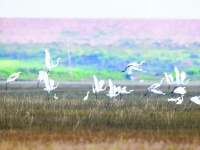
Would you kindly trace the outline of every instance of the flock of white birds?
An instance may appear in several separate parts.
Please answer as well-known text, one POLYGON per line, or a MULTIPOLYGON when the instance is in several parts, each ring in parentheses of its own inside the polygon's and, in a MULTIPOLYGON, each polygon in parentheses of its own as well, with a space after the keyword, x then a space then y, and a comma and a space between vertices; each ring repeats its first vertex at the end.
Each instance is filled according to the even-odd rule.
MULTIPOLYGON (((171 86, 175 87, 174 88, 171 92, 172 96, 174 94, 178 94, 182 96, 175 98, 170 98, 166 101, 170 102, 174 102, 179 105, 183 102, 184 98, 183 98, 186 93, 185 87, 184 86, 188 83, 190 79, 186 79, 186 74, 187 73, 183 72, 180 73, 176 66, 174 69, 176 75, 175 76, 175 81, 174 78, 171 74, 164 73, 165 77, 161 79, 160 83, 158 83, 154 84, 149 87, 144 95, 145 96, 147 96, 148 92, 152 92, 156 94, 160 94, 164 95, 167 93, 163 93, 159 88, 165 79, 168 85, 168 86, 169 91, 171 86)), ((119 95, 121 100, 124 94, 128 94, 134 91, 132 90, 128 91, 126 90, 127 86, 122 86, 124 87, 114 85, 111 79, 108 80, 108 85, 104 85, 104 80, 98 80, 96 76, 94 74, 93 79, 94 77, 94 83, 92 86, 92 91, 95 95, 97 100, 98 93, 104 91, 108 87, 109 87, 109 91, 106 95, 111 99, 118 96, 119 95)), ((49 100, 49 92, 57 88, 59 84, 59 81, 55 86, 55 81, 51 79, 50 79, 48 74, 53 68, 57 67, 61 58, 58 58, 56 64, 53 64, 53 61, 50 54, 48 50, 46 48, 45 53, 45 64, 48 71, 39 71, 37 87, 38 89, 39 87, 40 82, 44 82, 45 86, 44 91, 47 91, 47 100, 49 100)), ((135 70, 145 72, 141 67, 142 64, 147 62, 143 61, 139 63, 139 64, 135 62, 128 64, 122 72, 124 72, 127 70, 135 70)), ((8 83, 15 81, 19 76, 22 72, 12 73, 7 79, 6 82, 6 91, 8 88, 8 83)), ((200 105, 200 94, 199 96, 195 96, 190 98, 190 102, 193 102, 199 105, 200 105)), ((89 90, 86 95, 83 99, 83 100, 87 100, 90 92, 89 90)), ((55 93, 54 97, 55 99, 59 99, 58 98, 55 93)))

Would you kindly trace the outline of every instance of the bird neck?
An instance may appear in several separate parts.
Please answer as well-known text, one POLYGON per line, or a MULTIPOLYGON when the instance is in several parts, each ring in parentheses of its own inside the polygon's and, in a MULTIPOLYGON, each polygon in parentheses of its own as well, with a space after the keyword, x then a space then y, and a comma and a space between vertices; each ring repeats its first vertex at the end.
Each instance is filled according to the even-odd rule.
POLYGON ((58 57, 57 62, 54 66, 55 67, 57 67, 59 63, 59 59, 58 57))
POLYGON ((165 78, 162 78, 159 84, 160 86, 162 83, 165 78))
POLYGON ((129 91, 129 92, 126 93, 130 93, 134 91, 132 90, 129 91))
POLYGON ((58 87, 59 83, 59 81, 56 86, 52 88, 55 89, 58 87))

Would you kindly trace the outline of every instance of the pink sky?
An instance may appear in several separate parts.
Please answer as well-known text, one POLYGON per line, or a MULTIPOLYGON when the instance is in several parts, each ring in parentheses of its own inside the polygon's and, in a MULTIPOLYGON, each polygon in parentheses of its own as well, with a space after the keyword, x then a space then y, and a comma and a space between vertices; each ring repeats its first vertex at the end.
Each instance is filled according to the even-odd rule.
POLYGON ((24 19, 0 18, 0 42, 7 43, 11 43, 15 42, 20 43, 30 43, 28 42, 37 43, 62 42, 67 40, 68 42, 81 43, 111 43, 121 39, 127 38, 138 39, 149 39, 158 40, 167 39, 171 39, 176 42, 181 43, 200 42, 200 20, 171 20, 135 19, 24 19), (72 32, 73 36, 61 34, 64 31, 68 31, 72 32))

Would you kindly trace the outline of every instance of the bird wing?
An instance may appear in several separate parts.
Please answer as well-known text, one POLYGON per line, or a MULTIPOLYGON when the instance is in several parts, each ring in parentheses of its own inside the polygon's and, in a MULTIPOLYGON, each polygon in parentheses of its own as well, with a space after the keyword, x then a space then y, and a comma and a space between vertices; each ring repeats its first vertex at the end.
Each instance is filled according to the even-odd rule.
POLYGON ((46 72, 44 71, 39 71, 38 80, 44 80, 45 77, 48 76, 46 72))
POLYGON ((200 105, 200 100, 199 96, 195 96, 195 97, 190 98, 191 101, 199 105, 200 105))
POLYGON ((177 68, 176 66, 174 69, 174 70, 176 74, 176 83, 179 84, 180 82, 180 74, 178 69, 177 68))
POLYGON ((122 90, 121 86, 117 86, 119 87, 116 87, 116 90, 119 92, 123 91, 122 90))
POLYGON ((18 74, 16 73, 11 74, 9 77, 8 77, 6 82, 10 82, 15 80, 18 76, 18 74))
POLYGON ((53 88, 53 87, 55 83, 55 81, 51 79, 49 80, 51 88, 53 88))
POLYGON ((45 78, 44 81, 46 89, 46 91, 50 91, 51 89, 50 81, 49 78, 45 78))
POLYGON ((166 94, 164 93, 157 88, 153 88, 155 89, 151 89, 151 92, 158 94, 166 94))
POLYGON ((169 76, 166 72, 164 73, 167 84, 170 84, 171 83, 170 80, 169 76))
POLYGON ((99 83, 99 89, 102 89, 104 84, 104 80, 100 80, 99 83))
POLYGON ((183 87, 179 87, 175 89, 174 92, 175 93, 182 94, 182 95, 186 93, 186 91, 183 87))
POLYGON ((174 82, 172 74, 168 74, 169 79, 171 84, 175 83, 174 82))
POLYGON ((110 78, 109 81, 109 85, 110 89, 109 90, 109 94, 113 94, 114 90, 113 88, 113 84, 110 78))
POLYGON ((178 100, 174 98, 171 98, 166 101, 171 102, 176 102, 178 100))
POLYGON ((48 69, 51 69, 53 63, 51 57, 51 56, 48 50, 46 48, 45 53, 45 64, 48 69))
POLYGON ((99 85, 98 80, 94 74, 94 87, 96 91, 99 91, 99 85))
POLYGON ((184 72, 182 72, 181 75, 180 79, 181 77, 181 83, 184 83, 184 81, 186 78, 186 73, 184 72))

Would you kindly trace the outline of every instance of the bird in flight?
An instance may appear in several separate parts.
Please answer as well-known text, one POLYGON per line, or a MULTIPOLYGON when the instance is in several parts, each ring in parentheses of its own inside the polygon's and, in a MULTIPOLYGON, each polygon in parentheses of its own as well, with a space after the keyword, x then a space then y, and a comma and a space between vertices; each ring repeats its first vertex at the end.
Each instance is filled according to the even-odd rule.
POLYGON ((18 73, 14 73, 9 76, 6 81, 6 88, 5 88, 7 91, 7 84, 16 80, 22 72, 16 72, 18 73))
POLYGON ((48 70, 47 74, 51 69, 52 69, 58 66, 59 63, 61 58, 59 58, 61 57, 57 58, 57 63, 55 64, 53 64, 53 61, 51 57, 50 53, 46 48, 45 50, 45 63, 46 67, 48 70))
POLYGON ((124 70, 123 70, 120 72, 125 72, 127 68, 131 68, 131 69, 140 71, 145 72, 147 72, 143 70, 140 66, 144 63, 146 63, 146 61, 141 61, 139 64, 135 62, 130 63, 126 66, 124 70))

